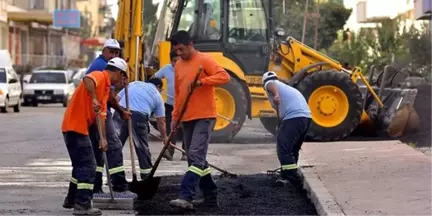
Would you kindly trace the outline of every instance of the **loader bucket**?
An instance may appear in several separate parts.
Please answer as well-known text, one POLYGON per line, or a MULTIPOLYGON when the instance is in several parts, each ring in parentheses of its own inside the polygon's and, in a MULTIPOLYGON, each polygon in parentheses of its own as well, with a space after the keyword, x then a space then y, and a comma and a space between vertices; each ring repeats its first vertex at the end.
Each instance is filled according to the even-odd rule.
POLYGON ((420 119, 418 113, 414 110, 413 106, 417 93, 417 89, 388 88, 385 88, 383 92, 382 102, 383 100, 384 107, 379 110, 376 121, 385 132, 392 138, 397 138, 402 136, 407 133, 411 132, 419 128, 420 123, 420 119))

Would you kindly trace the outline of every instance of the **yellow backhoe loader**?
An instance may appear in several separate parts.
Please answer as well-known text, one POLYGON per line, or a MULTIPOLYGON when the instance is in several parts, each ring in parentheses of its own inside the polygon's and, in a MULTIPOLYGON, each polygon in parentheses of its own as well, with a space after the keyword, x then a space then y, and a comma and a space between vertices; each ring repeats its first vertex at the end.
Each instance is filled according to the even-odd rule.
MULTIPOLYGON (((384 86, 371 86, 358 67, 351 70, 344 69, 339 62, 311 48, 291 37, 281 40, 284 35, 283 30, 275 28, 272 15, 272 1, 268 0, 269 7, 265 7, 265 0, 246 1, 242 0, 165 0, 162 5, 154 46, 150 49, 153 55, 158 57, 158 65, 154 65, 156 69, 170 63, 169 55, 170 49, 169 36, 179 30, 187 30, 194 39, 195 48, 210 55, 230 73, 231 79, 228 84, 216 88, 216 100, 218 115, 211 141, 222 142, 230 141, 239 131, 247 118, 259 118, 266 129, 274 135, 277 125, 276 114, 268 101, 262 85, 262 74, 269 70, 275 71, 284 81, 300 90, 307 100, 312 112, 313 122, 308 133, 308 139, 318 141, 333 141, 345 139, 358 127, 363 126, 373 131, 385 131, 391 136, 401 136, 406 128, 417 128, 418 116, 412 107, 417 93, 416 89, 391 88, 384 86)), ((129 61, 131 79, 143 79, 152 75, 156 70, 144 70, 142 42, 142 0, 119 0, 119 14, 116 25, 116 39, 125 41, 124 58, 129 61)), ((386 74, 380 76, 383 81, 386 74)))

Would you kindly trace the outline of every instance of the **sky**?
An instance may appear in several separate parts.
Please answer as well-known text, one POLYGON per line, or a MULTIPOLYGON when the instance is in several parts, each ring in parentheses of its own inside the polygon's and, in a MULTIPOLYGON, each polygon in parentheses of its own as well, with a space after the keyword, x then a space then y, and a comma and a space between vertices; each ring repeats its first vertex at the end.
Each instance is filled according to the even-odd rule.
MULTIPOLYGON (((111 5, 112 12, 114 20, 115 18, 116 20, 118 13, 118 0, 107 0, 107 4, 110 5, 111 5)), ((157 3, 163 0, 153 0, 153 3, 157 3)))

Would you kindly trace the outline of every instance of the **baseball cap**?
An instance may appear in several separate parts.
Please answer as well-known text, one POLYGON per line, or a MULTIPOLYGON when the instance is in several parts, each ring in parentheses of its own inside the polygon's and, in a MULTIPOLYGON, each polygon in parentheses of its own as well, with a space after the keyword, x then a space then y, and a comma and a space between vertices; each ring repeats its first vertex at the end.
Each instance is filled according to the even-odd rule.
POLYGON ((107 39, 104 44, 103 48, 119 49, 119 50, 121 49, 120 45, 118 41, 114 39, 107 39))
POLYGON ((127 65, 126 61, 121 58, 117 57, 115 57, 108 61, 107 65, 113 66, 119 69, 124 72, 128 71, 127 70, 127 65))
POLYGON ((262 78, 263 83, 264 85, 264 89, 266 89, 267 85, 269 82, 269 81, 273 80, 277 80, 277 76, 275 72, 271 71, 269 71, 265 73, 264 74, 262 78))

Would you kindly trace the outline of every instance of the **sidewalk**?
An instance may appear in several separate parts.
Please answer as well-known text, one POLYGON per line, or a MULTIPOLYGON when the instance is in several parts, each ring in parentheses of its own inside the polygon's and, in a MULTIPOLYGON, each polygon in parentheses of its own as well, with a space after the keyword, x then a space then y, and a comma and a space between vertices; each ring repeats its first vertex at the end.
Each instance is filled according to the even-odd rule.
POLYGON ((305 178, 305 185, 309 190, 311 198, 317 208, 317 212, 322 215, 431 215, 431 157, 424 154, 398 141, 377 141, 372 142, 349 142, 327 143, 305 143, 302 148, 300 159, 302 173, 305 178))

